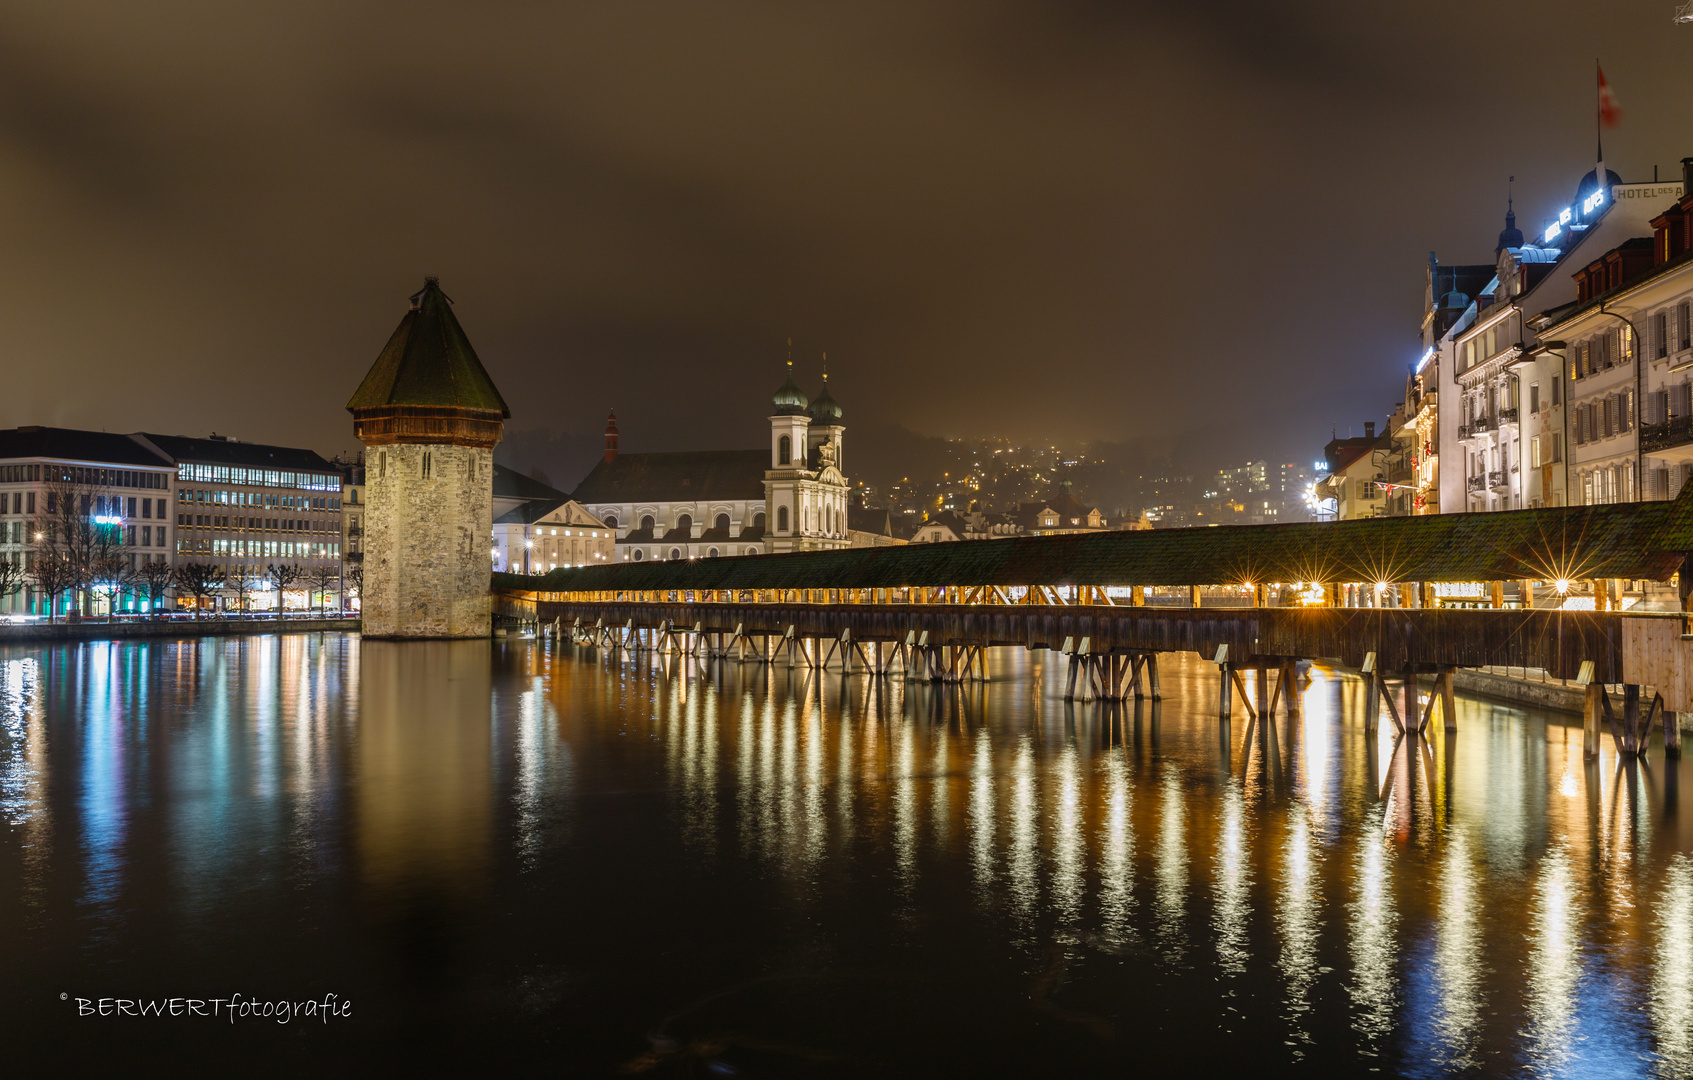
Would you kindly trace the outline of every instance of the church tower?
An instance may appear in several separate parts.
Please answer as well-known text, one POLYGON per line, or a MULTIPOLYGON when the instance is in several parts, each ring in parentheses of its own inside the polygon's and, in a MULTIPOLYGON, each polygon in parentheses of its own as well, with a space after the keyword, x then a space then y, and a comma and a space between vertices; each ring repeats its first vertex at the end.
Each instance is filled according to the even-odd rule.
POLYGON ((380 638, 470 638, 490 635, 489 550, 492 532, 492 449, 501 439, 509 409, 478 359, 434 277, 410 300, 411 306, 347 406, 354 419, 356 435, 366 447, 366 535, 362 603, 364 636, 380 638))
POLYGON ((840 407, 828 393, 827 384, 816 402, 809 399, 794 383, 790 356, 788 378, 773 396, 771 422, 771 463, 765 474, 766 527, 765 550, 772 553, 843 548, 849 545, 847 518, 847 483, 838 466, 839 439, 843 431, 840 407))

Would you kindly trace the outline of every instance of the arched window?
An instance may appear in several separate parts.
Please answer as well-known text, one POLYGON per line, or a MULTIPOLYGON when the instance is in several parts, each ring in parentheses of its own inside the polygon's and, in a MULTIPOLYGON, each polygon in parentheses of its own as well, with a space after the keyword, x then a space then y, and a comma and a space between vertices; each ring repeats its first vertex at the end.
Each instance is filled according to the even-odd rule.
POLYGON ((759 549, 756 547, 747 547, 745 550, 745 554, 750 556, 759 554, 759 549))
POLYGON ((764 513, 760 512, 754 515, 753 524, 753 528, 756 533, 762 535, 766 528, 766 517, 764 513))
POLYGON ((672 548, 670 552, 670 559, 673 561, 679 561, 682 557, 681 549, 676 548, 672 548))
POLYGON ((650 532, 655 528, 655 520, 650 514, 641 518, 641 529, 650 532))
POLYGON ((678 517, 676 528, 690 537, 692 533, 692 522, 691 515, 687 514, 683 514, 678 517))
POLYGON ((778 447, 778 465, 785 466, 791 464, 791 440, 789 436, 784 435, 779 438, 778 447))
POLYGON ((713 558, 719 557, 719 548, 713 547, 708 550, 708 557, 713 558))
POLYGON ((789 514, 788 509, 785 505, 778 508, 777 517, 777 532, 784 533, 788 532, 789 514))
POLYGON ((730 516, 726 514, 719 514, 715 520, 714 528, 718 530, 727 531, 730 527, 730 516))
POLYGON ((616 514, 610 514, 603 519, 603 523, 609 528, 614 529, 618 528, 618 520, 616 514))
POLYGON ((636 548, 633 553, 633 561, 642 561, 644 557, 643 550, 636 548))

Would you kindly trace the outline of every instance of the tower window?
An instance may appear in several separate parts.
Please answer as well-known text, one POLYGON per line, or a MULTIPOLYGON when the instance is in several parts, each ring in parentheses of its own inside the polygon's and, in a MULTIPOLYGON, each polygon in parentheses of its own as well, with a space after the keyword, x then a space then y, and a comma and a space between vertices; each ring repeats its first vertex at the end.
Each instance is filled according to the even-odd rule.
POLYGON ((422 461, 422 478, 427 480, 431 477, 432 469, 432 453, 427 451, 423 454, 422 461))
POLYGON ((777 512, 777 531, 783 533, 788 532, 789 518, 789 512, 787 506, 780 506, 777 512))
POLYGON ((783 434, 778 441, 778 465, 785 466, 791 464, 791 440, 789 436, 783 434))

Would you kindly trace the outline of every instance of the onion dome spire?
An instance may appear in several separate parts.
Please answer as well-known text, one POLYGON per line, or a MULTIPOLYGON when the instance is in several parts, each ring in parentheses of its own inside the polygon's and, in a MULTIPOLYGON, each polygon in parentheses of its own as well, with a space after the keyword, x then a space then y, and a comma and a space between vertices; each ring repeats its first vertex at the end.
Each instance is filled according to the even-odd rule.
POLYGON ((826 352, 823 356, 823 388, 819 396, 810 403, 808 412, 814 422, 825 424, 838 424, 842 417, 842 409, 829 392, 828 384, 827 357, 826 352))
POLYGON ((787 379, 773 396, 774 415, 802 415, 806 413, 810 402, 806 395, 799 389, 793 378, 793 360, 791 351, 792 339, 788 340, 789 350, 787 361, 787 379))

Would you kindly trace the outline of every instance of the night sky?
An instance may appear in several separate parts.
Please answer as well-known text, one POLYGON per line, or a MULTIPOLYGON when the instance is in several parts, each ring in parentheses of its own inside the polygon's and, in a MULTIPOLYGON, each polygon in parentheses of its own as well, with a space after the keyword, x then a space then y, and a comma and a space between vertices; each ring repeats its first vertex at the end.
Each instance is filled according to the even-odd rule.
POLYGON ((1391 411, 1412 361, 1428 250, 1451 262, 1490 262, 1512 173, 1520 225, 1530 233, 1565 204, 1594 157, 1593 60, 1602 58, 1625 119, 1607 138, 1607 164, 1632 181, 1693 154, 1693 29, 1671 26, 1672 3, 999 3, 948 4, 207 4, 9 5, 0 19, 0 423, 224 434, 335 451, 355 446, 344 404, 428 273, 437 276, 513 411, 511 426, 596 437, 608 406, 618 409, 626 450, 758 446, 789 336, 803 385, 814 391, 824 350, 849 432, 897 424, 928 435, 996 435, 1069 446, 1093 439, 1200 447, 1202 469, 1247 456, 1312 460, 1330 435, 1391 411))

